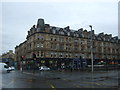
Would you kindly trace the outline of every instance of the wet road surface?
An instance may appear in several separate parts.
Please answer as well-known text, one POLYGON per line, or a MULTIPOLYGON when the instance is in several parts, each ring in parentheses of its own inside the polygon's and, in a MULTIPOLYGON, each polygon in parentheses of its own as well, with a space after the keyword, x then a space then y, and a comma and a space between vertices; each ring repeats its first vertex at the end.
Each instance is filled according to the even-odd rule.
POLYGON ((34 73, 31 71, 27 71, 21 72, 16 70, 9 73, 3 73, 2 76, 2 88, 50 88, 54 89, 61 88, 118 88, 119 86, 119 79, 120 81, 119 73, 120 71, 116 70, 104 71, 97 71, 92 73, 90 72, 84 72, 76 71, 72 72, 68 71, 39 71, 35 73, 34 73))

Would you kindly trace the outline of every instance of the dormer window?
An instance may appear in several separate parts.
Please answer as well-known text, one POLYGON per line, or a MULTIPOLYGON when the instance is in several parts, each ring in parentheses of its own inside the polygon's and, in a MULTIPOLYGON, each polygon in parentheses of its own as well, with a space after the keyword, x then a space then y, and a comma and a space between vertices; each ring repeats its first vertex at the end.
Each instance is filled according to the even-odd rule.
POLYGON ((57 33, 56 32, 55 28, 53 31, 53 34, 57 33))
POLYGON ((40 32, 40 28, 37 28, 37 32, 40 32))
POLYGON ((76 37, 78 37, 78 34, 76 34, 76 37))
POLYGON ((102 39, 105 41, 105 38, 102 39))
POLYGON ((74 35, 75 36, 76 36, 75 32, 74 35))
POLYGON ((64 32, 62 31, 59 32, 61 33, 59 34, 64 35, 64 32))
POLYGON ((84 34, 82 34, 82 37, 84 37, 84 34))
POLYGON ((70 32, 66 33, 69 35, 67 36, 70 36, 70 32))
POLYGON ((98 40, 101 40, 100 36, 99 38, 98 36, 98 40))

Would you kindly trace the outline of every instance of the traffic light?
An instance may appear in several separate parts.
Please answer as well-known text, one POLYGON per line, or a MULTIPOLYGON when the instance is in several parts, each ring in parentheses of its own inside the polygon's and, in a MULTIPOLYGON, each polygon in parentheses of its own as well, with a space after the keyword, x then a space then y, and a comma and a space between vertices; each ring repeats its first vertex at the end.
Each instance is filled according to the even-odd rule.
POLYGON ((24 56, 21 56, 21 61, 25 60, 24 59, 24 56))

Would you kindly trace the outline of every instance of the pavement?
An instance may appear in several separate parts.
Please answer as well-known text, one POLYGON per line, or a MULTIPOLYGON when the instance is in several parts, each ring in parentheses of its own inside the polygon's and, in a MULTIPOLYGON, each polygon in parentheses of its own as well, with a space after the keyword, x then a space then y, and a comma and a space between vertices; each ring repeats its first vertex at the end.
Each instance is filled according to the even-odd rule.
POLYGON ((17 70, 16 70, 9 73, 3 73, 2 76, 2 88, 50 88, 56 90, 60 88, 106 88, 110 89, 119 88, 120 86, 120 70, 116 70, 102 71, 94 71, 93 73, 89 71, 57 71, 36 71, 35 73, 32 71, 25 71, 21 72, 17 70))

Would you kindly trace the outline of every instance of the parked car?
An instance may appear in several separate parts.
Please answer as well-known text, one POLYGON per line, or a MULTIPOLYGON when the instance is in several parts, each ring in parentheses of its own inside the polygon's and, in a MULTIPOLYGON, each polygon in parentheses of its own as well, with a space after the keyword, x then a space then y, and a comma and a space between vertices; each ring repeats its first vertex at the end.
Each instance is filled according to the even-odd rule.
POLYGON ((0 63, 0 71, 4 72, 8 72, 8 73, 13 70, 8 66, 8 65, 4 63, 0 63))
POLYGON ((50 70, 50 68, 46 66, 43 66, 39 67, 39 70, 43 71, 46 70, 44 71, 49 70, 50 70))
POLYGON ((9 67, 12 69, 10 70, 15 70, 15 67, 13 66, 9 67))

